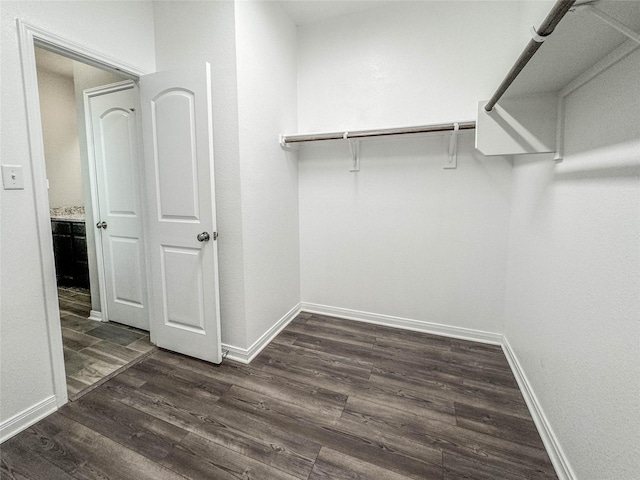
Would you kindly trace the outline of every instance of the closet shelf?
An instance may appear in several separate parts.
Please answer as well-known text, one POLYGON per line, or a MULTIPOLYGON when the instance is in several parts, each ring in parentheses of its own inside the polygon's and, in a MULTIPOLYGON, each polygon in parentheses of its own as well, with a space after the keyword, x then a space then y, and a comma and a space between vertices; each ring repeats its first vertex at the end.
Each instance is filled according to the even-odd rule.
POLYGON ((564 153, 565 107, 566 97, 640 48, 640 1, 586 0, 558 0, 538 29, 531 28, 531 40, 492 98, 478 103, 476 138, 476 148, 485 155, 516 155, 542 153, 555 153, 554 160, 562 161, 564 153))
POLYGON ((296 144, 310 142, 332 140, 350 140, 409 134, 416 134, 440 132, 453 132, 457 125, 459 130, 471 130, 476 128, 476 121, 464 121, 466 122, 400 127, 378 129, 315 133, 299 134, 286 134, 280 135, 280 145, 284 148, 296 144))
POLYGON ((551 35, 558 24, 574 5, 577 0, 558 0, 551 10, 547 15, 538 29, 532 28, 532 37, 516 62, 494 94, 484 107, 487 112, 491 111, 495 105, 530 61, 546 39, 551 35))
MULTIPOLYGON (((533 48, 532 43, 537 43, 539 48, 537 52, 513 78, 513 83, 505 85, 510 76, 506 77, 494 96, 499 96, 501 88, 505 98, 560 92, 570 89, 583 78, 587 79, 592 69, 603 68, 617 57, 623 56, 633 51, 640 46, 640 1, 599 0, 559 0, 554 6, 537 30, 539 37, 532 31, 533 37, 512 69, 511 73, 518 69, 518 64, 529 49, 533 48), (551 25, 552 34, 542 30, 551 25), (553 23, 554 17, 558 22, 553 23)), ((488 102, 487 107, 493 106, 488 102)))

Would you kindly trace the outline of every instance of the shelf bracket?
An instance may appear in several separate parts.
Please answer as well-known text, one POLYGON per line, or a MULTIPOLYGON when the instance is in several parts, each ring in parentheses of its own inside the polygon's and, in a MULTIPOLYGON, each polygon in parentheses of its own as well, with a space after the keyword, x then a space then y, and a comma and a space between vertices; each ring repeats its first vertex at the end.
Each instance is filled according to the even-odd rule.
POLYGON ((285 135, 281 134, 279 136, 279 143, 281 148, 286 151, 297 151, 299 147, 298 145, 288 145, 285 141, 285 135))
POLYGON ((359 140, 355 139, 348 139, 348 132, 344 132, 343 137, 347 142, 349 146, 352 162, 352 167, 349 172, 360 172, 360 144, 359 140))
POLYGON ((443 166, 444 169, 457 169, 457 148, 459 128, 459 123, 454 123, 454 127, 449 140, 448 157, 443 166))
POLYGON ((580 6, 580 8, 590 13, 609 25, 615 29, 619 32, 631 39, 640 44, 640 33, 638 33, 633 30, 626 25, 596 8, 590 4, 585 4, 580 6))
POLYGON ((556 152, 554 158, 554 162, 558 163, 563 161, 564 155, 565 117, 565 96, 559 95, 557 108, 556 129, 556 152))

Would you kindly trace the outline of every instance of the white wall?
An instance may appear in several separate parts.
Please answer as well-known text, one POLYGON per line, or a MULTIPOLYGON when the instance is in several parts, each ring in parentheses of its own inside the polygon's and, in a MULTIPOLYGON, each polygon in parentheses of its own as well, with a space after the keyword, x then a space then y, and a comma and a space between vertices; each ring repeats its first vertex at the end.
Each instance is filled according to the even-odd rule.
POLYGON ((50 207, 74 206, 83 206, 83 189, 75 105, 73 80, 69 77, 38 69, 38 81, 47 173, 47 177, 49 181, 49 201, 50 207))
MULTIPOLYGON (((510 201, 510 163, 504 158, 485 158, 473 151, 473 134, 465 133, 460 136, 458 169, 444 170, 446 139, 426 136, 361 142, 361 172, 351 174, 348 147, 342 141, 331 145, 307 144, 300 152, 300 210, 302 302, 498 333, 502 332, 506 254, 510 201)), ((522 46, 510 41, 520 27, 517 2, 404 2, 403 3, 299 27, 298 103, 300 132, 452 122, 474 119, 477 100, 490 96, 522 46)))
POLYGON ((154 5, 156 32, 156 59, 159 70, 174 68, 207 60, 212 64, 214 133, 214 155, 219 246, 219 263, 222 340, 225 345, 246 349, 299 302, 297 179, 297 164, 286 158, 278 146, 277 135, 283 130, 295 129, 296 117, 295 27, 276 2, 159 2, 154 5), (282 97, 289 97, 291 101, 283 102, 282 97))
POLYGON ((441 136, 365 141, 361 146, 361 170, 357 173, 349 173, 350 162, 346 146, 340 143, 329 146, 305 148, 300 159, 300 221, 302 298, 303 302, 498 333, 502 332, 502 321, 510 197, 511 163, 503 157, 486 158, 473 150, 473 133, 464 133, 459 136, 458 169, 443 170, 448 139, 441 136))
POLYGON ((514 167, 513 198, 509 251, 505 333, 577 478, 581 480, 615 479, 628 480, 636 478, 640 469, 640 281, 640 85, 640 50, 567 97, 565 155, 564 161, 557 165, 547 156, 528 156, 517 159, 514 167))
POLYGON ((0 12, 2 89, 1 146, 3 161, 24 166, 25 190, 2 191, 0 242, 2 246, 0 276, 0 425, 53 395, 52 371, 44 309, 43 282, 55 282, 53 275, 43 279, 43 269, 40 263, 30 159, 21 68, 15 19, 19 18, 39 27, 146 71, 154 71, 154 43, 153 20, 150 2, 125 2, 15 2, 3 1, 0 12))
POLYGON ((278 134, 297 130, 296 78, 296 27, 277 2, 242 1, 236 4, 236 24, 240 157, 242 184, 242 215, 244 239, 247 342, 248 348, 300 302, 300 286, 298 210, 298 163, 295 156, 287 156, 278 145, 278 134))
POLYGON ((223 343, 242 347, 246 344, 244 265, 239 149, 235 17, 235 6, 233 2, 216 2, 187 1, 183 2, 154 2, 154 13, 156 36, 156 63, 159 71, 172 69, 207 61, 211 64, 213 90, 212 94, 215 179, 217 224, 220 235, 218 242, 220 291, 221 327, 223 343))
POLYGON ((477 101, 490 96, 521 51, 522 43, 513 39, 521 37, 520 2, 454 1, 429 1, 425 2, 394 2, 387 6, 299 27, 299 60, 298 98, 300 131, 334 130, 437 123, 475 119, 477 101))

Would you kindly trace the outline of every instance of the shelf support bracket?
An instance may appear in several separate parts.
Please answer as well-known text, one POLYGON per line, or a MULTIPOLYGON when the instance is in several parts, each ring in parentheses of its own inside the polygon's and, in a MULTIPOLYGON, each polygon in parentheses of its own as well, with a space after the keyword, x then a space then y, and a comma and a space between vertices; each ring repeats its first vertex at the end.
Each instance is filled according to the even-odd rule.
POLYGON ((563 161, 564 156, 564 152, 565 114, 565 96, 561 94, 558 99, 557 111, 556 128, 556 152, 554 157, 554 161, 558 163, 563 161))
POLYGON ((281 134, 279 136, 279 143, 282 149, 286 151, 297 151, 298 149, 298 145, 291 145, 293 146, 288 145, 285 141, 285 135, 281 134))
POLYGON ((615 29, 629 38, 640 44, 640 34, 631 29, 621 22, 603 12, 592 5, 588 4, 580 5, 581 8, 595 16, 615 29))
POLYGON ((360 172, 360 144, 359 140, 355 139, 348 139, 348 132, 344 132, 343 137, 347 142, 349 146, 352 162, 352 166, 349 172, 360 172))
POLYGON ((457 169, 457 147, 459 128, 459 123, 454 123, 454 127, 449 140, 448 157, 443 167, 445 169, 457 169))

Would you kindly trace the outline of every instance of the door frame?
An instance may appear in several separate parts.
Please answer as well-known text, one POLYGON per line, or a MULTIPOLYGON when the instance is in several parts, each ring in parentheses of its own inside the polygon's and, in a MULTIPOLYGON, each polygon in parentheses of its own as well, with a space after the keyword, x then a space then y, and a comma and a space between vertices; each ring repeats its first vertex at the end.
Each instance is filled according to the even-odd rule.
MULTIPOLYGON (((96 163, 95 147, 93 137, 93 128, 91 112, 91 99, 107 94, 136 88, 136 83, 132 80, 125 80, 119 82, 87 89, 83 91, 83 106, 85 113, 85 129, 89 178, 90 186, 93 219, 100 219, 98 188, 98 171, 96 163)), ((146 197, 144 177, 144 165, 141 120, 141 115, 136 116, 136 128, 138 139, 138 164, 134 167, 138 170, 140 203, 143 210, 140 214, 141 224, 141 237, 143 241, 143 250, 145 258, 145 270, 143 274, 147 280, 149 277, 149 269, 146 242, 144 242, 144 236, 147 230, 146 221, 146 197)), ((96 251, 98 282, 99 286, 102 321, 109 321, 109 314, 107 300, 105 264, 103 253, 104 245, 101 234, 94 234, 96 251)), ((154 335, 151 328, 151 319, 149 313, 150 288, 148 280, 147 285, 145 305, 149 322, 150 341, 154 341, 154 335)), ((136 107, 139 111, 139 89, 138 92, 138 103, 136 107)))
POLYGON ((52 370, 52 380, 56 406, 60 409, 68 400, 63 349, 54 260, 52 234, 47 187, 47 180, 35 54, 35 46, 40 47, 99 68, 125 75, 136 81, 142 76, 148 73, 126 64, 100 52, 87 48, 65 38, 17 19, 17 26, 26 110, 26 119, 28 130, 28 140, 30 151, 30 164, 36 219, 36 223, 43 288, 45 319, 52 370))

